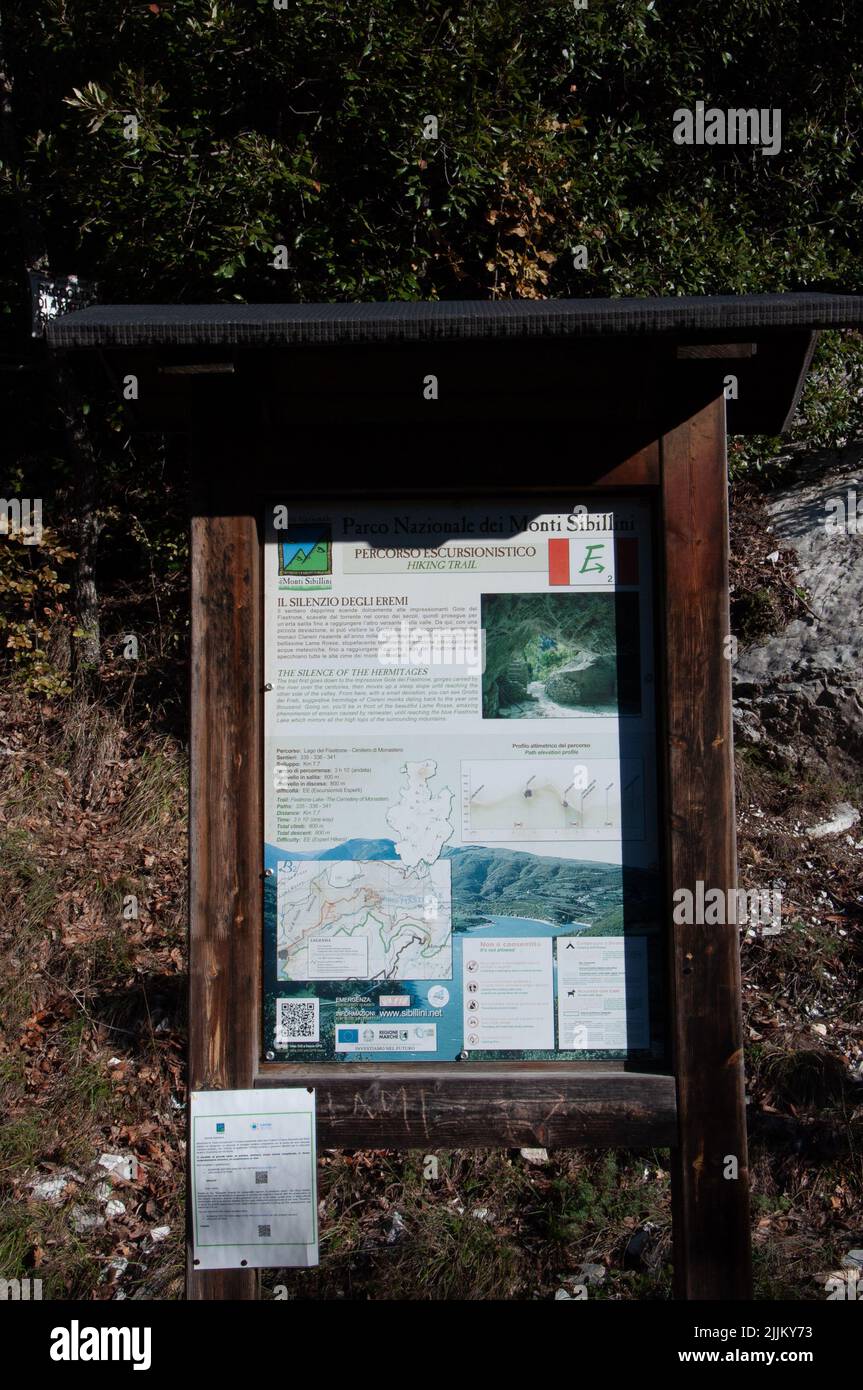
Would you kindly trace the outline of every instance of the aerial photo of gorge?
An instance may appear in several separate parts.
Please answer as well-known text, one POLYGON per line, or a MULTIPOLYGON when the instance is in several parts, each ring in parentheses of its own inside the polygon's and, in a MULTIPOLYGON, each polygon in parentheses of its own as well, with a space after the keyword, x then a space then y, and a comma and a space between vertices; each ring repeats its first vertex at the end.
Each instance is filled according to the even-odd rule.
POLYGON ((628 593, 496 594, 482 595, 482 625, 486 639, 486 666, 483 678, 483 718, 568 718, 593 715, 638 715, 641 711, 641 678, 639 644, 639 595, 628 593))

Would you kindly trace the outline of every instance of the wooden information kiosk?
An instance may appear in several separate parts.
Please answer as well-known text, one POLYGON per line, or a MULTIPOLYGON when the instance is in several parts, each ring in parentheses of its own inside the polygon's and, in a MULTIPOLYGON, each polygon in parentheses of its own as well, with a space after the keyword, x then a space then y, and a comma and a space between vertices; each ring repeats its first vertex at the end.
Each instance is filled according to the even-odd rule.
MULTIPOLYGON (((792 417, 819 329, 860 324, 860 299, 816 294, 647 300, 335 305, 93 307, 58 318, 48 329, 52 351, 73 353, 81 372, 108 373, 145 428, 188 431, 193 454, 191 550, 190 1088, 200 1090, 304 1085, 316 1089, 319 1143, 347 1147, 670 1146, 673 1154, 674 1269, 678 1298, 751 1298, 748 1190, 737 925, 675 922, 675 893, 736 888, 729 637, 726 433, 779 433, 792 417)), ((254 1270, 195 1271, 190 1265, 190 1299, 256 1298, 254 1270)))

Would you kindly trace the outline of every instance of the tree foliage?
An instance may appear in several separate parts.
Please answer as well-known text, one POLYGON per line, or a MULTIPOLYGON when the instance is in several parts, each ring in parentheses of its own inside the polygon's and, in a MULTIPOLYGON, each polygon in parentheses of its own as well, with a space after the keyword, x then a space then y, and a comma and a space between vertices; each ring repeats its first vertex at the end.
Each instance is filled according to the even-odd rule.
POLYGON ((597 0, 582 11, 570 1, 534 7, 479 0, 456 6, 385 0, 294 0, 282 11, 269 0, 230 3, 55 0, 6 22, 16 60, 26 155, 18 172, 40 203, 55 264, 101 280, 106 299, 304 299, 702 293, 860 285, 863 40, 858 6, 843 0, 809 8, 786 0, 597 0), (709 105, 780 108, 784 147, 773 159, 749 148, 681 147, 672 144, 673 111, 702 99, 709 105), (290 271, 271 270, 272 246, 290 249, 290 271), (587 270, 573 269, 571 247, 587 245, 587 270), (423 138, 426 115, 437 118, 438 138, 423 138), (125 138, 127 116, 138 120, 138 138, 125 138))
MULTIPOLYGON (((801 289, 861 290, 863 29, 856 0, 826 0, 817 7, 784 0, 591 0, 583 10, 570 0, 530 6, 487 0, 419 5, 400 0, 227 0, 47 0, 38 6, 7 6, 2 23, 10 118, 0 166, 0 298, 6 359, 21 355, 29 321, 24 279, 28 217, 37 212, 51 269, 98 281, 102 301, 300 301, 708 294, 801 289), (672 139, 674 111, 702 100, 708 105, 780 109, 783 147, 773 158, 747 147, 680 147, 672 139), (276 269, 278 247, 287 249, 287 269, 276 269)), ((863 360, 860 341, 827 342, 804 406, 804 418, 824 443, 855 428, 863 360)), ((120 494, 136 464, 125 430, 102 419, 100 426, 120 494)), ((157 522, 161 498, 157 486, 141 520, 157 522)))

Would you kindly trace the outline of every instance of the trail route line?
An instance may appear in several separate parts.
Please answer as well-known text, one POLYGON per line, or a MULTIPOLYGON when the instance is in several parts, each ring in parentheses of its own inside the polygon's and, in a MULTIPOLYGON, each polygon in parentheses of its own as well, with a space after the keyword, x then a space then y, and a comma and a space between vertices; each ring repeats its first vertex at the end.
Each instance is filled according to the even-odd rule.
POLYGON ((331 860, 282 861, 278 868, 277 949, 279 980, 350 979, 384 980, 447 979, 452 977, 451 876, 449 860, 438 860, 420 873, 396 860, 345 861, 331 860))

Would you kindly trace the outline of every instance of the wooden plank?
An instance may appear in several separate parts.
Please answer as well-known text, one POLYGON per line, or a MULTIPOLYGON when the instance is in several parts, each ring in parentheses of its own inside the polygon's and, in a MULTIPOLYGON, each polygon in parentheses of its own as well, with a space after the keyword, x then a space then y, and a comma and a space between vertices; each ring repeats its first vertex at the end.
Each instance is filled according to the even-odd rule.
MULTIPOLYGON (((376 461, 374 484, 344 482, 339 489, 340 498, 378 499, 414 498, 473 500, 487 504, 490 496, 487 472, 489 455, 503 459, 505 477, 515 457, 531 457, 536 448, 536 424, 509 421, 503 434, 489 435, 488 429, 471 423, 453 433, 452 427, 429 423, 413 443, 411 476, 404 478, 403 431, 398 427, 367 425, 359 436, 356 428, 347 431, 333 422, 323 447, 319 429, 297 424, 291 431, 291 449, 297 453, 319 456, 322 447, 335 459, 349 455, 361 437, 362 446, 376 461)), ((654 430, 572 430, 568 424, 551 432, 543 422, 543 448, 549 452, 539 475, 513 487, 503 484, 492 494, 497 500, 559 493, 564 508, 583 492, 658 488, 660 481, 660 450, 654 430)), ((284 501, 284 436, 275 429, 260 441, 258 474, 255 481, 261 494, 284 501)), ((291 480, 290 500, 320 500, 320 489, 314 481, 291 480)))
POLYGON ((597 449, 594 460, 582 462, 581 469, 585 481, 577 485, 587 490, 609 488, 645 488, 658 486, 660 480, 659 441, 651 441, 630 453, 625 447, 616 451, 597 449))
POLYGON ((429 1067, 393 1064, 361 1068, 354 1064, 322 1065, 316 1068, 293 1065, 267 1065, 256 1079, 259 1086, 310 1085, 316 1088, 320 1145, 336 1147, 394 1147, 423 1148, 471 1147, 671 1146, 677 1134, 674 1078, 666 1075, 548 1063, 516 1067, 442 1065, 429 1067))
POLYGON ((746 359, 754 357, 757 353, 757 343, 712 343, 682 344, 677 346, 676 355, 678 360, 705 360, 746 359))
POLYGON ((240 360, 240 370, 252 374, 267 401, 273 419, 282 429, 317 425, 324 414, 328 424, 343 428, 417 420, 424 427, 445 422, 451 427, 446 451, 452 449, 454 426, 473 421, 521 423, 535 435, 553 422, 601 423, 613 430, 621 421, 619 381, 627 380, 626 421, 653 419, 669 367, 675 366, 672 342, 626 344, 598 341, 562 344, 535 342, 485 344, 479 353, 471 344, 405 343, 396 348, 378 345, 359 352, 350 347, 275 350, 264 357, 250 353, 240 360), (428 382, 433 378, 437 395, 427 397, 428 382))
MULTIPOLYGON (((454 392, 426 402, 420 392, 417 399, 406 391, 402 396, 380 392, 355 397, 343 392, 330 395, 288 394, 286 387, 274 387, 279 393, 280 428, 287 431, 295 421, 307 423, 317 421, 324 415, 337 427, 367 426, 382 422, 415 422, 423 428, 433 419, 435 424, 445 421, 453 430, 478 418, 487 421, 511 421, 536 426, 537 421, 562 425, 574 423, 588 427, 603 424, 612 427, 619 416, 619 392, 607 384, 588 386, 583 395, 569 397, 550 388, 547 393, 487 392, 477 390, 468 395, 454 392)), ((644 385, 631 403, 626 416, 633 421, 652 422, 655 418, 659 386, 644 385)))
MULTIPOLYGON (((259 981, 260 977, 262 799, 260 741, 261 698, 260 549, 253 500, 241 483, 244 448, 227 432, 208 431, 200 436, 191 542, 190 1032, 190 1090, 252 1087, 258 1060, 259 981), (235 479, 233 493, 215 480, 231 470, 235 479), (218 469, 219 457, 233 469, 218 469)), ((189 1251, 188 1299, 255 1299, 258 1281, 255 1271, 195 1271, 189 1251)))
POLYGON ((802 356, 793 392, 790 399, 786 399, 786 408, 777 432, 784 432, 791 427, 806 381, 814 355, 820 339, 820 332, 811 332, 802 352, 802 356))
MULTIPOLYGON (((728 629, 728 528, 724 401, 720 396, 662 439, 662 506, 665 601, 664 622, 669 893, 681 889, 736 887, 736 864, 729 662, 723 652, 728 629)), ((672 925, 669 901, 673 1055, 680 1136, 673 1167, 674 1255, 677 1296, 688 1299, 751 1299, 751 1269, 738 932, 736 925, 672 925), (737 1179, 723 1176, 730 1157, 738 1161, 737 1179)))

